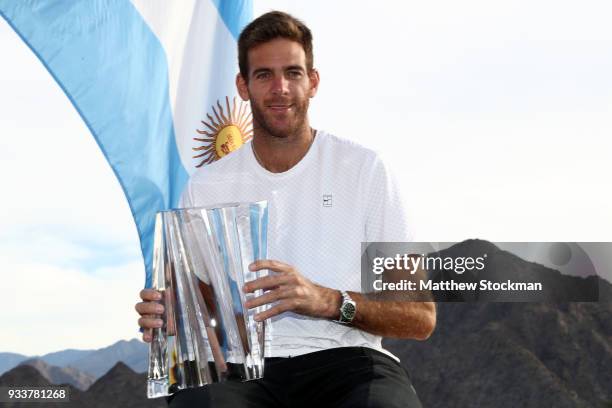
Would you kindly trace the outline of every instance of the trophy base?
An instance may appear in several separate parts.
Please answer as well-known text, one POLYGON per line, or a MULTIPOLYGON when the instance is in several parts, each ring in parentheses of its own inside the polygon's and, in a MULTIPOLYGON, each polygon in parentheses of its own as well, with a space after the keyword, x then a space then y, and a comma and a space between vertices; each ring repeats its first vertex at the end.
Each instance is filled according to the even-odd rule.
POLYGON ((147 386, 147 398, 151 399, 156 398, 168 396, 170 395, 168 388, 168 379, 166 376, 165 378, 155 379, 148 379, 147 386))
POLYGON ((240 370, 241 372, 242 381, 249 381, 259 379, 263 377, 264 367, 263 365, 253 365, 251 366, 241 366, 245 368, 242 370, 240 370))
POLYGON ((189 388, 200 387, 212 383, 228 381, 235 381, 240 382, 251 381, 263 378, 264 370, 264 364, 246 364, 228 363, 226 371, 220 373, 216 372, 214 362, 208 362, 208 368, 207 372, 212 376, 206 380, 192 381, 188 381, 188 384, 184 383, 176 383, 170 384, 168 376, 153 379, 149 378, 147 381, 147 398, 151 399, 169 396, 183 389, 189 388))

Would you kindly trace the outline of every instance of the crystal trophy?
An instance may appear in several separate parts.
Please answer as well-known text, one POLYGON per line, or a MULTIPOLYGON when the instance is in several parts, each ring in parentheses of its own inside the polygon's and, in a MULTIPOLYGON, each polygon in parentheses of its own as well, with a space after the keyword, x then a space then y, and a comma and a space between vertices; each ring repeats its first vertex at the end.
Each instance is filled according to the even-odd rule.
POLYGON ((153 398, 170 395, 180 390, 228 380, 244 381, 261 378, 264 370, 265 323, 254 321, 254 316, 270 306, 262 306, 249 310, 244 305, 248 299, 261 295, 263 291, 259 290, 252 294, 245 294, 242 289, 245 283, 267 275, 267 270, 253 272, 248 269, 249 264, 258 259, 267 259, 268 202, 261 202, 224 204, 202 208, 188 208, 159 212, 156 217, 154 243, 153 288, 161 292, 165 311, 162 328, 153 329, 153 339, 150 345, 147 396, 153 398))

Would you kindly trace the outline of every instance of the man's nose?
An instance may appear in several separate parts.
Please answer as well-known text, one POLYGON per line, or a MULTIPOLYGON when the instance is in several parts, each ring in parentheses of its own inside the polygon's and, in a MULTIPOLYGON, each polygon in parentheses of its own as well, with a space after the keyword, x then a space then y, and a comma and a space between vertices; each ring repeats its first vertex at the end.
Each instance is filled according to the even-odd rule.
POLYGON ((283 95, 288 93, 288 80, 281 75, 282 76, 275 76, 275 77, 272 82, 272 93, 275 95, 283 95))

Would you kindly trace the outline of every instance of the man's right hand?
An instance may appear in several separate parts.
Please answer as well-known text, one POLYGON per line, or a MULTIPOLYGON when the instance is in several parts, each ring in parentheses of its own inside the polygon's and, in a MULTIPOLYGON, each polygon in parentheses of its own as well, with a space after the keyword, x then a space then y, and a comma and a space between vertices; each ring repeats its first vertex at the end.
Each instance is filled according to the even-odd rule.
POLYGON ((162 327, 163 322, 161 316, 164 312, 164 306, 157 302, 161 301, 162 296, 160 292, 153 289, 143 289, 140 293, 140 297, 143 301, 136 304, 135 309, 141 316, 138 320, 139 326, 144 329, 143 336, 143 342, 152 342, 152 329, 162 327))

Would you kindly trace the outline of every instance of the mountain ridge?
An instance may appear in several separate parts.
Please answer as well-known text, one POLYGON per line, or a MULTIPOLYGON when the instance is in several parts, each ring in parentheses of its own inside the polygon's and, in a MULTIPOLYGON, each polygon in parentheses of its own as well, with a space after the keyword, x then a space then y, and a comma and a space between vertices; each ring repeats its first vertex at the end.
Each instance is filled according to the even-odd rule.
POLYGON ((40 359, 36 358, 23 361, 19 365, 29 365, 35 368, 52 384, 69 384, 81 390, 86 390, 94 383, 95 379, 94 377, 76 368, 70 366, 62 367, 51 365, 40 359))
POLYGON ((0 353, 0 375, 27 360, 40 360, 47 364, 61 368, 70 368, 75 369, 93 377, 95 380, 108 371, 117 361, 122 361, 137 372, 145 372, 147 368, 148 345, 135 338, 128 341, 124 340, 120 340, 108 346, 98 349, 84 350, 70 349, 57 351, 45 354, 41 356, 26 356, 15 353, 0 353))

